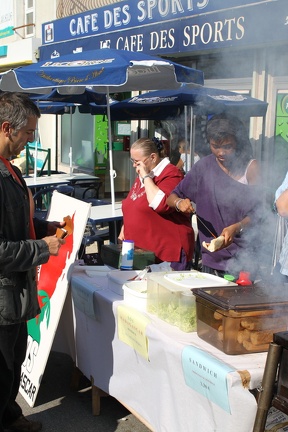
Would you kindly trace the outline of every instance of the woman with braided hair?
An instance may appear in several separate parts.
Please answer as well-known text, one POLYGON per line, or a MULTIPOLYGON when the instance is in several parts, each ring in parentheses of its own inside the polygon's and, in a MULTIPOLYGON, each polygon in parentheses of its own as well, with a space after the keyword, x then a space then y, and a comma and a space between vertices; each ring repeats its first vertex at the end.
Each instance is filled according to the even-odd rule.
POLYGON ((126 239, 134 241, 136 247, 149 250, 154 252, 157 264, 164 261, 171 263, 171 267, 175 270, 185 270, 192 259, 194 248, 194 233, 192 228, 190 215, 185 214, 169 207, 166 203, 167 197, 183 178, 183 174, 169 160, 165 153, 165 149, 162 142, 157 139, 141 138, 132 144, 130 151, 131 161, 138 175, 126 199, 122 201, 123 219, 123 225, 119 237, 120 242, 126 239))
POLYGON ((259 234, 263 216, 263 197, 260 165, 253 157, 253 151, 245 125, 238 117, 224 113, 211 117, 207 124, 206 133, 212 154, 204 157, 195 164, 173 191, 166 202, 171 208, 175 208, 180 212, 186 214, 194 214, 193 202, 197 208, 197 217, 202 256, 202 271, 224 277, 228 272, 236 277, 243 268, 251 273, 251 280, 256 278, 258 270, 257 256, 260 250, 260 241, 259 234))

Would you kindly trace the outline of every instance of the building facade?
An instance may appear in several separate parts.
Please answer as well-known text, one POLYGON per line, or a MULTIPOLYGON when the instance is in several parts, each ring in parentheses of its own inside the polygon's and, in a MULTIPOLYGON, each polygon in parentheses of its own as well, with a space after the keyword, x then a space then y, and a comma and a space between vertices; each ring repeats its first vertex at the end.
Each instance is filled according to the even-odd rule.
MULTIPOLYGON (((59 1, 48 3, 41 0, 37 0, 37 9, 35 1, 35 22, 43 23, 40 36, 38 23, 33 27, 35 38, 42 38, 36 55, 42 60, 46 60, 70 53, 106 47, 139 51, 168 58, 174 61, 203 70, 205 78, 205 85, 240 92, 269 102, 266 118, 253 117, 250 123, 250 134, 256 157, 262 161, 269 194, 281 181, 288 167, 288 63, 287 59, 288 31, 288 4, 286 0, 134 0, 113 1, 109 0, 79 1, 59 1), (41 11, 45 11, 45 23, 42 19, 41 11)), ((19 27, 24 20, 28 5, 34 1, 27 0, 21 16, 12 24, 19 27)), ((12 44, 12 38, 19 38, 15 30, 13 35, 1 40, 12 44)), ((151 126, 141 123, 140 127, 147 131, 151 126)), ((66 151, 58 156, 65 163, 66 151)), ((68 119, 61 119, 67 130, 68 119)), ((28 30, 26 26, 18 30, 23 33, 28 30)), ((84 120, 75 119, 74 125, 84 120)), ((0 68, 3 60, 3 55, 0 59, 0 68)), ((95 129, 95 121, 89 120, 93 125, 95 129)), ((135 130, 139 131, 139 123, 135 130)))

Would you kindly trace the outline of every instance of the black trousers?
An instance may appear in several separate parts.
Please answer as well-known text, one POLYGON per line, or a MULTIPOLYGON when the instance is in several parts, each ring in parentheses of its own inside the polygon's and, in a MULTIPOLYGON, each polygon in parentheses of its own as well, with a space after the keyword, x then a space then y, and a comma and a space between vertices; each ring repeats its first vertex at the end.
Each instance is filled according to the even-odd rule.
POLYGON ((202 272, 204 273, 213 274, 211 275, 216 275, 216 276, 224 278, 224 276, 227 272, 221 270, 217 270, 207 266, 203 265, 202 268, 202 272))
POLYGON ((22 415, 22 408, 17 404, 16 399, 19 389, 21 373, 21 367, 26 355, 27 341, 27 322, 13 325, 4 325, 0 326, 0 432, 4 431, 4 428, 22 415))

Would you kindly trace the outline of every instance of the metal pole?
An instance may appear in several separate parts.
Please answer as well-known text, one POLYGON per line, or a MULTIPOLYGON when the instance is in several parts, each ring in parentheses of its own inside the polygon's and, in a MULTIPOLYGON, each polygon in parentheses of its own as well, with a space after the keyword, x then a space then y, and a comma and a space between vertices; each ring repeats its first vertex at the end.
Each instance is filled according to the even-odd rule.
POLYGON ((107 109, 108 129, 108 135, 109 161, 109 165, 110 171, 109 169, 110 177, 111 196, 112 212, 116 211, 115 210, 115 193, 114 180, 116 176, 116 172, 113 167, 113 147, 112 143, 111 116, 109 98, 109 87, 107 87, 106 97, 107 101, 107 109))
POLYGON ((195 119, 193 108, 192 104, 190 107, 190 165, 189 170, 194 165, 194 161, 195 145, 195 144, 196 124, 195 119))
POLYGON ((188 144, 188 116, 187 107, 185 104, 184 108, 185 124, 184 122, 185 132, 185 164, 184 169, 186 174, 191 167, 188 167, 187 154, 188 148, 187 150, 188 144))
POLYGON ((278 366, 282 352, 282 347, 279 345, 272 342, 270 344, 265 366, 264 371, 262 383, 262 387, 258 402, 258 406, 255 420, 254 425, 253 432, 264 432, 268 412, 271 405, 278 366))
POLYGON ((55 167, 56 173, 58 170, 58 150, 59 146, 58 139, 58 115, 56 115, 56 124, 55 128, 56 126, 55 135, 55 142, 56 146, 55 151, 55 167))
POLYGON ((69 159, 70 175, 74 174, 73 173, 73 152, 72 141, 73 137, 72 128, 72 106, 70 106, 70 142, 69 155, 69 159))

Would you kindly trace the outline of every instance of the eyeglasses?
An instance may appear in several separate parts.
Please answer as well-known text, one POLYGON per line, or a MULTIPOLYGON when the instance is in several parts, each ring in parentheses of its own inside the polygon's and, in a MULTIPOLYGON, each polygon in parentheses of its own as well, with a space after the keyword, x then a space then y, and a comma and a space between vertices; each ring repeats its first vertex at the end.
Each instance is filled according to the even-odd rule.
POLYGON ((130 160, 133 165, 138 163, 141 162, 145 163, 150 156, 150 155, 147 157, 142 161, 133 159, 134 158, 130 158, 130 160))

